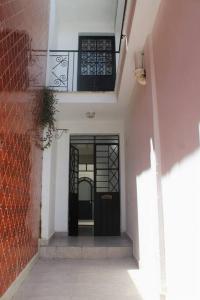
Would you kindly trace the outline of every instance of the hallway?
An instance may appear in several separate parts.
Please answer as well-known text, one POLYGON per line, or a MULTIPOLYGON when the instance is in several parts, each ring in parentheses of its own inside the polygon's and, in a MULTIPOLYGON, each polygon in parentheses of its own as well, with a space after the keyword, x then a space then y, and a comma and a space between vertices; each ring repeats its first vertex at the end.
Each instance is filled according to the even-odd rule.
POLYGON ((28 277, 24 282, 13 299, 14 300, 80 300, 106 300, 110 299, 121 300, 142 300, 137 291, 130 277, 128 272, 131 268, 136 270, 136 266, 134 260, 130 258, 116 259, 92 260, 67 260, 63 259, 47 260, 40 259, 36 265, 33 268, 28 277))
POLYGON ((180 300, 200 300, 199 280, 200 276, 200 184, 200 86, 199 81, 200 59, 199 27, 200 23, 200 0, 185 1, 179 0, 75 0, 0 0, 0 300, 180 300))

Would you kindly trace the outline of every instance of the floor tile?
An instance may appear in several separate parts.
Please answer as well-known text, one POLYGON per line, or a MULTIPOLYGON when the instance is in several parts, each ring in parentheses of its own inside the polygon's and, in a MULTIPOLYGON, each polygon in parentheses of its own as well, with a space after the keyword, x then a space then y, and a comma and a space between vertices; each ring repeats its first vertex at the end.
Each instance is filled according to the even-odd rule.
POLYGON ((121 300, 142 300, 128 274, 128 269, 135 269, 136 267, 133 259, 129 258, 122 259, 107 259, 95 260, 61 259, 40 259, 34 267, 12 300, 91 300, 106 300, 110 299, 121 300))

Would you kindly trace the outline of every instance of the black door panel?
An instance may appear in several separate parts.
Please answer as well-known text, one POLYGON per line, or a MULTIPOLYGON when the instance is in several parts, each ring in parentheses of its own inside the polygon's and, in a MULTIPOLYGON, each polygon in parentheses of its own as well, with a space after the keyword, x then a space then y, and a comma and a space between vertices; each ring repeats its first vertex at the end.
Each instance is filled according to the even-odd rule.
POLYGON ((92 220, 92 201, 89 201, 85 200, 87 201, 79 201, 79 220, 92 220))
POLYGON ((103 235, 107 236, 111 235, 120 235, 120 202, 119 179, 119 144, 96 144, 95 147, 96 158, 95 163, 95 184, 96 186, 94 208, 95 224, 94 231, 95 235, 103 235))
POLYGON ((112 36, 79 36, 79 51, 78 74, 78 91, 113 91, 115 87, 116 69, 115 46, 115 38, 112 36))
POLYGON ((69 209, 68 220, 69 226, 68 224, 69 235, 74 236, 78 235, 78 184, 79 164, 79 151, 74 146, 70 145, 70 166, 69 175, 70 173, 69 182, 69 209))
POLYGON ((73 143, 70 148, 70 177, 69 200, 69 235, 78 235, 78 219, 89 220, 93 217, 93 213, 91 218, 91 214, 94 210, 94 234, 98 236, 116 236, 120 235, 120 187, 119 180, 120 176, 119 163, 119 140, 118 136, 84 136, 75 136, 70 138, 73 143), (86 180, 86 178, 78 178, 79 172, 79 151, 73 145, 85 144, 83 143, 89 143, 94 145, 94 191, 94 195, 90 197, 95 201, 84 201, 90 198, 83 198, 82 201, 78 201, 79 197, 78 193, 80 180, 86 180))
POLYGON ((94 217, 95 215, 95 235, 100 236, 116 236, 120 235, 120 202, 119 193, 96 193, 95 204, 94 217))

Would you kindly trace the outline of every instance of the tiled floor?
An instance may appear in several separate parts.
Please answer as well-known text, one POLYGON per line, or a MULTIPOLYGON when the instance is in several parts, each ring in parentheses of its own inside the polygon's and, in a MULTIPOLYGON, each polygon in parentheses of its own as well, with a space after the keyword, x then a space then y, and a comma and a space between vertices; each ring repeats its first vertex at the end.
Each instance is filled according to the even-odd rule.
POLYGON ((128 274, 128 270, 137 268, 136 267, 133 259, 129 258, 128 259, 106 260, 40 260, 34 267, 14 297, 13 300, 106 300, 110 299, 117 300, 142 300, 128 274))

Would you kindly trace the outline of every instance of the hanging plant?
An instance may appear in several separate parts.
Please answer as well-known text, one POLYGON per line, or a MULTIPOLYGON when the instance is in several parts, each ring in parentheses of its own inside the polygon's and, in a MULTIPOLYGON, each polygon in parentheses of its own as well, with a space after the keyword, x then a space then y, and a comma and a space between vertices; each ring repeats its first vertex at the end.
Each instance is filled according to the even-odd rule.
POLYGON ((56 108, 57 101, 54 94, 53 90, 50 89, 46 87, 41 91, 42 102, 41 107, 39 114, 38 120, 39 126, 43 133, 43 135, 40 139, 40 148, 43 150, 49 148, 52 142, 54 133, 56 129, 55 125, 56 119, 55 120, 55 115, 58 110, 56 108))

